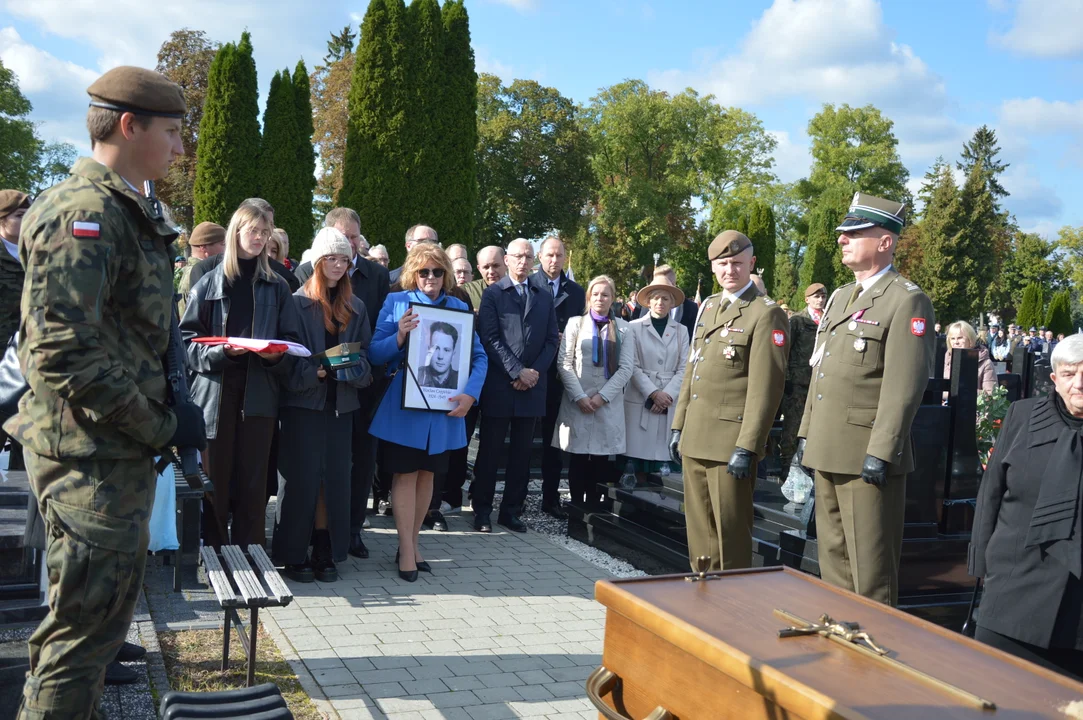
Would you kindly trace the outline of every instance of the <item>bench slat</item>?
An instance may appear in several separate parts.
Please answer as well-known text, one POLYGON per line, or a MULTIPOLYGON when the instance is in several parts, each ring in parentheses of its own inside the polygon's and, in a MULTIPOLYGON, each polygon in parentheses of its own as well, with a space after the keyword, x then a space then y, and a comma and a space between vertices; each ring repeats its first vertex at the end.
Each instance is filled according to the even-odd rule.
POLYGON ((223 569, 213 548, 209 547, 202 547, 201 554, 206 574, 220 604, 224 607, 241 604, 241 599, 236 596, 230 584, 229 577, 223 569))
POLYGON ((243 597, 250 607, 254 604, 258 606, 263 605, 267 597, 248 562, 244 557, 241 548, 237 546, 224 546, 220 549, 224 558, 232 573, 232 577, 243 597))
POLYGON ((284 606, 289 604, 293 598, 292 593, 276 569, 262 546, 255 544, 251 544, 248 549, 254 565, 266 585, 279 603, 284 606))

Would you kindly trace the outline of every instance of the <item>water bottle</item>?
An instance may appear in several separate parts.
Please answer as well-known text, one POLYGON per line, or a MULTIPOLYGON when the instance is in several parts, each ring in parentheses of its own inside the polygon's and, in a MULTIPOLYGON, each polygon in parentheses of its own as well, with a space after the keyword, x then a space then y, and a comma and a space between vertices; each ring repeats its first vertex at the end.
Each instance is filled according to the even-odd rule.
POLYGON ((623 474, 620 476, 619 483, 622 488, 629 490, 635 488, 637 482, 632 462, 630 461, 626 463, 623 474))
POLYGON ((671 473, 671 468, 667 462, 663 463, 659 470, 659 475, 664 479, 669 477, 671 473))

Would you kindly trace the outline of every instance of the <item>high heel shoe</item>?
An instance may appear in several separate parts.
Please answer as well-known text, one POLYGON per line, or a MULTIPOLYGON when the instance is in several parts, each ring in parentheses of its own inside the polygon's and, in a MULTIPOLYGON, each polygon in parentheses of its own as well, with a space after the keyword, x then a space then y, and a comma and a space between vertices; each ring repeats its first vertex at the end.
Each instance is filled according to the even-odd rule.
MULTIPOLYGON (((402 570, 401 567, 398 571, 399 577, 409 582, 415 582, 418 578, 418 571, 422 565, 428 565, 426 562, 416 563, 417 567, 413 570, 402 570)), ((395 558, 396 567, 398 567, 398 563, 400 558, 400 551, 397 551, 395 558)))
MULTIPOLYGON (((432 573, 432 568, 430 564, 426 561, 417 561, 416 566, 417 570, 428 573, 432 573)), ((395 560, 396 564, 398 563, 400 556, 400 551, 397 550, 395 560)))

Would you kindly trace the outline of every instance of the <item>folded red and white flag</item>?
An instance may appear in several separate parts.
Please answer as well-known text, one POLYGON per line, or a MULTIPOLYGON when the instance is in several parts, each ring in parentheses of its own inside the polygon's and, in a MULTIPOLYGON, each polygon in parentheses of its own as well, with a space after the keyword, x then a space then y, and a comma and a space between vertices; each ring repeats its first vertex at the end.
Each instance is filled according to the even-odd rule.
POLYGON ((193 338, 191 341, 210 346, 224 345, 235 348, 239 348, 259 353, 271 353, 280 352, 301 357, 311 357, 310 349, 301 344, 283 340, 271 339, 255 339, 239 337, 204 337, 200 338, 193 338))

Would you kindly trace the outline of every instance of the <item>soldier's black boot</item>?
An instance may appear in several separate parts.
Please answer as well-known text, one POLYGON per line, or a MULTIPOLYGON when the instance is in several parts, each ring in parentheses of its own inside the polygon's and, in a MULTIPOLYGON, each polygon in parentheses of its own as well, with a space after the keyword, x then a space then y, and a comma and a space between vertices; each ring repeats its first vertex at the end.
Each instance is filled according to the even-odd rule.
POLYGON ((322 582, 335 582, 338 578, 337 569, 333 560, 332 546, 328 530, 324 529, 317 529, 313 546, 312 562, 315 578, 322 582))
POLYGON ((305 560, 302 564, 286 565, 282 573, 289 579, 302 583, 310 583, 315 580, 315 576, 312 564, 307 556, 305 560))

